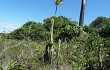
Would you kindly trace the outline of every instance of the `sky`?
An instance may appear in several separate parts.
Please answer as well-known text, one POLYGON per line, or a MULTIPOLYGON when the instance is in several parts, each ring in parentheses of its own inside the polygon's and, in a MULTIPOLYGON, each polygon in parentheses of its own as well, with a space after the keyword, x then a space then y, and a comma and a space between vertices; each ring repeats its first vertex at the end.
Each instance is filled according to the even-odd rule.
MULTIPOLYGON (((28 21, 43 22, 43 20, 50 17, 54 15, 55 9, 55 7, 54 0, 0 0, 0 32, 8 32, 13 31, 13 30, 18 28, 24 24, 28 21)), ((109 18, 110 16, 110 0, 87 0, 87 4, 85 10, 85 18, 84 23, 87 25, 89 25, 92 21, 96 19, 97 17, 102 16, 109 18)), ((64 16, 68 18, 71 18, 71 20, 79 22, 80 9, 81 5, 81 0, 64 0, 63 2, 64 6, 59 6, 58 9, 56 17, 57 16, 64 16)))

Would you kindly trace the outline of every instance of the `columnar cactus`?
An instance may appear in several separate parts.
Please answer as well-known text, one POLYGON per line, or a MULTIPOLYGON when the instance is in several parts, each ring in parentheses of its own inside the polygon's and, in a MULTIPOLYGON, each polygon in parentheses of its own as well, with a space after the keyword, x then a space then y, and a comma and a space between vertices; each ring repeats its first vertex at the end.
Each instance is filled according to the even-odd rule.
POLYGON ((60 58, 60 54, 61 44, 61 40, 59 38, 58 44, 59 42, 58 51, 58 58, 60 58))
MULTIPOLYGON (((54 23, 54 19, 51 19, 51 26, 50 30, 51 38, 51 45, 52 43, 51 47, 51 51, 48 52, 51 53, 51 64, 52 64, 53 52, 54 48, 53 50, 53 31, 54 23)), ((58 5, 63 6, 65 4, 62 4, 62 1, 64 0, 54 0, 56 8, 55 13, 54 17, 55 16, 56 16, 57 9, 58 5)), ((45 56, 47 54, 44 54, 44 58, 45 56)), ((44 59, 45 61, 45 58, 44 59)))
POLYGON ((52 19, 51 22, 51 27, 50 31, 51 35, 51 43, 53 43, 53 29, 54 23, 54 19, 52 19))
POLYGON ((52 19, 51 22, 51 27, 50 31, 51 35, 51 40, 52 46, 51 51, 51 55, 52 59, 51 57, 51 62, 52 64, 53 53, 53 49, 54 51, 53 46, 53 29, 54 23, 54 19, 52 19))

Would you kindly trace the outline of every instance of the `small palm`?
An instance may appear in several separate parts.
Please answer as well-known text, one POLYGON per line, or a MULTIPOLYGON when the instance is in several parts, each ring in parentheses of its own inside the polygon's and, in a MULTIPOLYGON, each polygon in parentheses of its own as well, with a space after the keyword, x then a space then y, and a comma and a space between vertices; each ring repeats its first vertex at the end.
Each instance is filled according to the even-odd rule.
POLYGON ((65 4, 62 4, 62 1, 64 0, 53 0, 55 1, 55 5, 58 5, 63 6, 65 4))
POLYGON ((63 6, 65 5, 61 2, 64 0, 54 0, 56 6, 55 15, 56 15, 58 5, 63 6))

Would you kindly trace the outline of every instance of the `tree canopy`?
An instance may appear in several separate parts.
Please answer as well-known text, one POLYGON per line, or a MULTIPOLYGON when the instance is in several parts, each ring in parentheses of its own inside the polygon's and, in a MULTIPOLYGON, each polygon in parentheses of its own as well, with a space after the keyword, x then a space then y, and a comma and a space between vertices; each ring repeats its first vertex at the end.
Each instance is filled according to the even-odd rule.
POLYGON ((75 21, 71 21, 71 19, 69 19, 63 16, 60 16, 58 17, 53 16, 49 18, 44 19, 44 23, 37 23, 33 21, 29 21, 27 22, 21 27, 17 29, 10 33, 9 32, 9 36, 8 38, 16 39, 21 40, 26 39, 39 40, 43 40, 45 41, 50 39, 49 36, 50 38, 50 34, 51 20, 53 18, 55 20, 54 27, 53 26, 54 32, 54 38, 57 42, 58 39, 62 39, 62 41, 66 40, 70 41, 73 37, 75 37, 79 35, 79 27, 77 22, 75 21))

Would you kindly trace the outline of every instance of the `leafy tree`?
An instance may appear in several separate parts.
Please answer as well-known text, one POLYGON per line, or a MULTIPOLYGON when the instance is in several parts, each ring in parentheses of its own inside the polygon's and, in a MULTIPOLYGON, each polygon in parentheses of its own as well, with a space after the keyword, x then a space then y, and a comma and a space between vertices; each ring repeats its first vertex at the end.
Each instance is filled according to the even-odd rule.
POLYGON ((103 69, 108 70, 110 69, 110 65, 109 67, 110 63, 110 39, 105 39, 104 37, 104 46, 106 47, 103 48, 105 52, 104 51, 105 56, 104 54, 104 59, 102 61, 103 66, 102 64, 103 68, 103 69))
POLYGON ((54 37, 56 40, 57 41, 59 40, 57 39, 62 39, 64 41, 67 37, 68 40, 73 39, 71 38, 79 35, 79 27, 76 25, 79 24, 75 21, 72 21, 69 19, 63 16, 56 17, 54 16, 49 18, 48 18, 44 20, 44 24, 43 24, 45 28, 49 31, 50 31, 51 23, 51 21, 52 17, 55 21, 54 28, 53 26, 54 32, 54 37))
POLYGON ((96 33, 93 27, 85 25, 83 28, 85 32, 89 33, 90 34, 95 34, 96 33))
POLYGON ((110 31, 110 18, 108 18, 100 16, 101 17, 97 17, 89 26, 89 29, 91 27, 92 28, 96 31, 94 32, 97 32, 101 37, 108 38, 110 37, 109 35, 110 31))
POLYGON ((98 32, 100 28, 108 24, 110 24, 110 19, 105 17, 99 16, 101 17, 97 17, 94 21, 91 21, 93 22, 89 25, 94 28, 96 32, 98 32))
POLYGON ((46 30, 42 25, 41 23, 37 23, 32 21, 30 21, 26 22, 21 28, 19 28, 8 34, 8 37, 13 39, 24 40, 22 39, 29 40, 29 39, 32 40, 43 40, 44 41, 48 39, 49 32, 47 31, 46 30))
POLYGON ((99 35, 102 37, 106 38, 110 38, 110 24, 108 24, 104 26, 99 29, 99 35))

